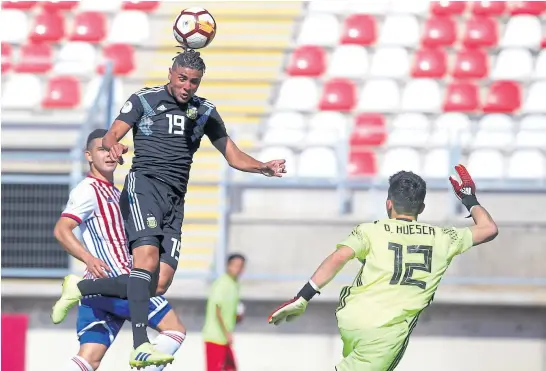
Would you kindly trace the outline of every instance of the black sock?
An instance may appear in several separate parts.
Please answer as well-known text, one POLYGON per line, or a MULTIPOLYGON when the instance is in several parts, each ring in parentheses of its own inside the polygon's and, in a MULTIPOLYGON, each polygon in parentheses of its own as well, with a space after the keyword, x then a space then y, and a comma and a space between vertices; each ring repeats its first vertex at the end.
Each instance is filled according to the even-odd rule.
POLYGON ((159 267, 158 267, 155 272, 152 273, 151 281, 150 286, 150 297, 155 297, 157 292, 159 276, 159 267))
POLYGON ((93 279, 84 279, 78 283, 78 288, 83 296, 92 295, 100 295, 113 297, 117 297, 123 299, 127 299, 127 288, 129 275, 125 274, 114 278, 104 278, 92 280, 93 279))
POLYGON ((131 320, 132 324, 134 349, 146 342, 149 342, 146 329, 147 329, 149 305, 150 294, 149 290, 152 273, 146 270, 137 268, 133 268, 130 274, 128 282, 128 297, 131 320))

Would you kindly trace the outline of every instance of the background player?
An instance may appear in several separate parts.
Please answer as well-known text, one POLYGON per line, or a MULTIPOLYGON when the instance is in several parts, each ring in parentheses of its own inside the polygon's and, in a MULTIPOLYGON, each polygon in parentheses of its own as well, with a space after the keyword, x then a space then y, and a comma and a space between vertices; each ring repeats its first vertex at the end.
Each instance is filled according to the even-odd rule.
POLYGON ((240 276, 243 272, 246 260, 244 256, 240 254, 231 254, 227 260, 226 272, 222 276, 218 277, 212 285, 210 293, 207 301, 205 321, 202 333, 205 344, 207 371, 236 371, 236 364, 232 346, 233 339, 232 334, 235 328, 236 322, 238 316, 239 294, 240 285, 238 281, 240 276))
MULTIPOLYGON (((85 283, 99 277, 128 275, 132 266, 118 204, 120 193, 113 185, 113 174, 118 162, 112 160, 101 143, 106 130, 97 129, 88 136, 85 155, 90 165, 90 173, 72 191, 67 205, 55 227, 54 234, 62 246, 73 256, 86 264, 85 283), (80 227, 85 245, 82 245, 73 232, 76 227, 80 227)), ((95 296, 82 298, 78 311, 77 330, 80 346, 78 354, 70 360, 63 371, 92 371, 97 369, 108 348, 112 343, 125 321, 130 319, 128 301, 116 298, 95 296)), ((185 329, 167 301, 162 297, 154 297, 149 300, 149 324, 162 333, 153 342, 159 350, 169 355, 173 355, 181 345, 185 337, 185 329)), ((150 366, 147 371, 161 371, 165 366, 150 366)), ((68 276, 67 280, 79 280, 74 276, 68 276)))
POLYGON ((131 355, 130 364, 134 364, 139 353, 156 354, 155 360, 161 358, 149 343, 146 331, 148 301, 151 295, 164 293, 171 283, 178 264, 184 201, 193 156, 199 147, 202 136, 207 135, 213 144, 223 155, 231 167, 242 171, 280 177, 286 172, 284 160, 275 160, 263 163, 242 152, 229 137, 222 119, 213 104, 205 99, 195 96, 205 71, 205 64, 197 51, 189 50, 177 55, 169 72, 169 83, 163 86, 142 89, 131 96, 122 108, 119 115, 103 140, 103 146, 109 149, 111 158, 123 162, 121 155, 127 152, 127 147, 118 142, 132 129, 135 149, 132 167, 126 179, 120 203, 128 239, 134 260, 134 267, 130 275, 126 290, 123 282, 111 283, 112 279, 96 280, 93 287, 68 287, 63 295, 68 308, 70 302, 78 300, 82 295, 111 293, 114 288, 119 288, 118 297, 128 296, 131 312, 134 350, 131 355))
POLYGON ((356 257, 363 264, 352 285, 342 289, 336 314, 340 333, 344 344, 342 361, 336 367, 336 371, 378 371, 393 370, 402 358, 412 331, 422 310, 429 305, 440 282, 452 259, 472 247, 493 240, 497 234, 497 226, 487 211, 478 202, 475 195, 475 184, 467 171, 461 164, 455 168, 461 179, 460 183, 450 176, 450 180, 457 196, 470 212, 475 224, 468 228, 443 228, 417 222, 417 217, 425 208, 426 184, 422 178, 410 172, 399 172, 390 178, 386 204, 388 219, 358 225, 345 240, 338 244, 336 251, 324 260, 312 277, 293 300, 283 304, 270 315, 269 322, 277 325, 284 320, 291 321, 304 312, 308 303, 343 267, 348 261, 356 257))

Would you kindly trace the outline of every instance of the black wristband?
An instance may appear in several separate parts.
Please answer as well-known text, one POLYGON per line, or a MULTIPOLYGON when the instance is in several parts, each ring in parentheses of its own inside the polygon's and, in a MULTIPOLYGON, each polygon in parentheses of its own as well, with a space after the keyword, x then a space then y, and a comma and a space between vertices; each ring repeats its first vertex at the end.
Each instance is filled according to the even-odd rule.
POLYGON ((469 196, 464 196, 461 200, 462 204, 466 207, 469 212, 473 206, 480 205, 475 195, 467 195, 469 196))
POLYGON ((310 301, 313 297, 314 295, 319 294, 320 294, 320 292, 314 289, 312 285, 308 282, 302 287, 302 288, 297 295, 297 297, 301 297, 305 299, 306 301, 310 301))

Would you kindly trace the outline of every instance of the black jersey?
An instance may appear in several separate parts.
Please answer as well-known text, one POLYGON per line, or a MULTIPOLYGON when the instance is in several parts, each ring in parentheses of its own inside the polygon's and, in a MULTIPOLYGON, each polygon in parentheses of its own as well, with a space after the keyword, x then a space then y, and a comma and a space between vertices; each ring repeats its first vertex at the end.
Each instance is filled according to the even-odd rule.
POLYGON ((134 156, 131 170, 164 181, 182 193, 186 192, 190 170, 194 154, 200 146, 201 139, 205 133, 212 142, 227 136, 225 125, 214 105, 205 99, 195 96, 186 104, 179 105, 168 91, 166 85, 142 89, 131 96, 121 109, 117 119, 123 121, 132 126, 134 146, 134 156))

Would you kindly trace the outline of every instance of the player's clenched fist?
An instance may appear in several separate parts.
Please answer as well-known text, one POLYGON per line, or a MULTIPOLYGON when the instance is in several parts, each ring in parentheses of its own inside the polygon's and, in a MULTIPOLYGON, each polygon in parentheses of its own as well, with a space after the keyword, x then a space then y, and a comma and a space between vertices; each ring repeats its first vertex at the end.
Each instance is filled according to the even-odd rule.
POLYGON ((263 175, 270 177, 282 177, 285 172, 286 174, 285 162, 287 162, 283 159, 279 160, 274 160, 264 163, 261 169, 260 170, 263 175))
POLYGON ((110 148, 109 153, 110 156, 112 160, 116 161, 120 164, 123 164, 124 162, 123 158, 121 156, 126 153, 128 152, 128 146, 126 146, 120 143, 116 143, 110 148))
POLYGON ((450 176, 449 179, 452 185, 455 194, 463 204, 467 208, 469 212, 473 206, 479 205, 475 194, 476 190, 476 186, 472 178, 467 170, 463 165, 460 164, 454 167, 461 181, 456 180, 453 176, 450 176))

